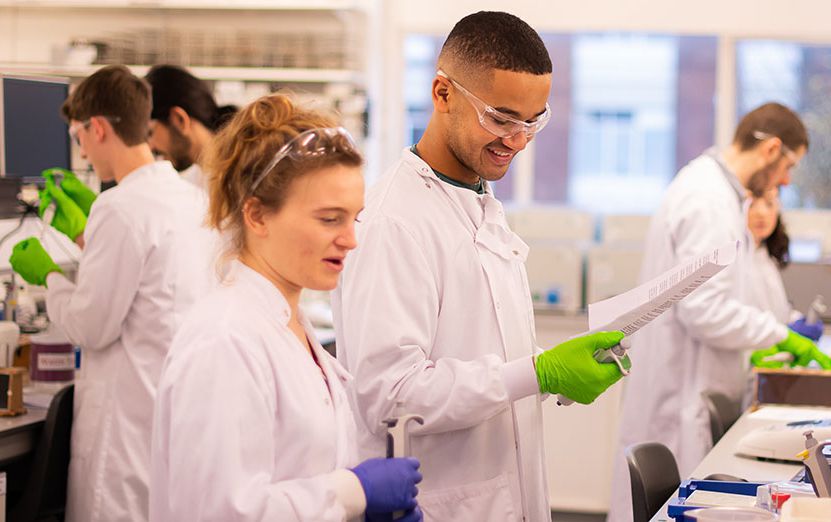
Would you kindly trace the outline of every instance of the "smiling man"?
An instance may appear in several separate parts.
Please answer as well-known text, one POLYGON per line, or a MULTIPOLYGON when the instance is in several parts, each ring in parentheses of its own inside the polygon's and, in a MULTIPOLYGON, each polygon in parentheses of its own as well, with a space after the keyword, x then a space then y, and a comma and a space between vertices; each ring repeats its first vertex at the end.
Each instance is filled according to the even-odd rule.
POLYGON ((357 416, 361 457, 384 455, 386 441, 382 420, 406 413, 422 415, 425 423, 412 429, 411 452, 421 460, 424 480, 420 486, 419 502, 427 521, 550 521, 550 514, 545 474, 540 399, 542 392, 563 394, 579 402, 589 403, 621 377, 616 365, 598 363, 591 357, 595 349, 615 345, 623 336, 619 333, 601 333, 574 339, 544 352, 536 348, 533 313, 524 264, 529 247, 508 228, 501 203, 494 197, 489 182, 503 178, 512 160, 548 122, 552 64, 540 36, 523 21, 507 13, 479 12, 458 21, 442 48, 432 86, 433 114, 422 140, 403 151, 401 159, 369 193, 365 217, 359 229, 359 247, 347 261, 339 290, 333 295, 338 357, 356 377, 349 393, 357 416))

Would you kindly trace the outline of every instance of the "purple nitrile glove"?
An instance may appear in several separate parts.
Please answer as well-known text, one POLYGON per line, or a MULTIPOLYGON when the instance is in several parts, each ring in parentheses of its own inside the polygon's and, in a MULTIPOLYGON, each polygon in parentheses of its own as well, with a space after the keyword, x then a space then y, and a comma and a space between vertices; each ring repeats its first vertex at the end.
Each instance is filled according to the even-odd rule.
POLYGON ((416 458, 373 458, 363 462, 351 470, 358 478, 364 491, 367 503, 366 514, 370 515, 391 514, 397 511, 414 511, 417 506, 415 498, 418 492, 416 485, 422 480, 422 475, 418 470, 420 463, 416 458))
POLYGON ((821 320, 810 324, 806 323, 806 319, 803 317, 787 325, 789 328, 797 333, 814 341, 818 341, 822 335, 824 326, 821 320))

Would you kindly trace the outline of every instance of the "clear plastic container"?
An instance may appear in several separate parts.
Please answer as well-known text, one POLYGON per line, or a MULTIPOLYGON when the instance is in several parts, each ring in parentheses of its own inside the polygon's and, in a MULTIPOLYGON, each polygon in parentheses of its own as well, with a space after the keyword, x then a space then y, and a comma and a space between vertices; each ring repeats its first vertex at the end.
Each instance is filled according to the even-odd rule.
POLYGON ((693 519, 699 522, 770 522, 778 520, 778 515, 765 510, 757 508, 735 507, 714 507, 710 508, 700 509, 686 512, 685 516, 693 519))

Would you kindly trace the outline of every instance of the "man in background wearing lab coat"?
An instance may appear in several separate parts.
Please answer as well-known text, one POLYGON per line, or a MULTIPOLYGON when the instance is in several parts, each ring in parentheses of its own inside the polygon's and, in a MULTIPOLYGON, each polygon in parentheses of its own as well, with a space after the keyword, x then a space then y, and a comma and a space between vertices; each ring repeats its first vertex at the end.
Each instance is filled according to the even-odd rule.
POLYGON ((170 161, 183 178, 204 190, 206 186, 205 176, 199 163, 202 152, 215 133, 237 111, 235 106, 218 106, 209 85, 183 68, 175 65, 156 65, 150 69, 145 78, 151 87, 153 105, 151 115, 149 144, 155 153, 170 161))
POLYGON ((149 85, 122 66, 107 66, 83 81, 64 104, 63 111, 83 156, 90 161, 101 181, 115 180, 118 185, 96 197, 87 220, 73 198, 50 181, 40 198, 57 204, 52 225, 84 247, 75 283, 65 277, 34 237, 17 244, 11 259, 12 267, 31 283, 47 285, 47 310, 50 321, 82 348, 81 370, 76 377, 66 520, 77 522, 143 521, 148 519, 148 483, 153 404, 161 367, 180 318, 197 296, 208 290, 212 238, 202 226, 206 201, 199 189, 181 179, 169 162, 155 162, 146 140, 151 105, 149 85))
POLYGON ((712 446, 707 410, 700 394, 706 390, 721 392, 738 404, 745 390, 748 367, 747 351, 774 346, 799 356, 817 349, 810 340, 792 331, 769 311, 763 311, 752 302, 749 284, 754 243, 747 230, 747 192, 758 194, 790 182, 791 171, 808 150, 808 135, 798 115, 780 104, 768 103, 745 115, 737 127, 732 144, 724 150, 710 149, 683 168, 669 186, 660 207, 652 219, 646 242, 641 280, 649 280, 682 261, 731 242, 741 241, 736 262, 633 337, 632 357, 633 369, 626 385, 612 490, 613 496, 609 520, 632 520, 629 478, 622 450, 632 444, 654 440, 667 446, 675 455, 681 476, 687 478, 712 446))
POLYGON ((422 415, 424 426, 412 425, 411 453, 421 461, 424 478, 418 500, 427 521, 550 521, 550 510, 544 468, 540 392, 560 393, 587 404, 622 376, 614 364, 599 364, 591 357, 595 349, 613 347, 623 336, 620 332, 594 334, 569 341, 536 355, 534 319, 524 262, 529 247, 508 228, 501 203, 494 197, 489 182, 502 179, 514 157, 548 121, 552 64, 541 38, 525 22, 507 13, 482 12, 467 16, 455 25, 443 46, 432 85, 433 115, 419 143, 403 151, 401 159, 370 192, 355 254, 347 260, 340 287, 333 295, 338 357, 355 377, 350 392, 357 417, 362 458, 385 454, 383 420, 403 413, 422 415))

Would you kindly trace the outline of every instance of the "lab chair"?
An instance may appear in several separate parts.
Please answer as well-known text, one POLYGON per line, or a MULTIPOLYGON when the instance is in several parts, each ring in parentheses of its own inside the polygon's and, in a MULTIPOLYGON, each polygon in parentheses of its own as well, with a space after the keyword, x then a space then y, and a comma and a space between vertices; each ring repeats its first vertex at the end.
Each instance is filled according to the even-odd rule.
POLYGON ((674 494, 680 484, 680 476, 674 456, 666 446, 656 442, 648 442, 629 446, 624 450, 629 470, 632 498, 634 522, 648 522, 668 499, 674 494))
POLYGON ((741 416, 740 405, 733 401, 723 394, 719 392, 707 390, 701 394, 708 411, 713 446, 717 443, 724 434, 735 422, 741 416))
POLYGON ((40 437, 35 449, 31 468, 23 494, 19 501, 8 509, 8 522, 64 521, 68 470, 70 455, 70 443, 73 412, 74 385, 69 385, 58 391, 51 401, 40 437))

